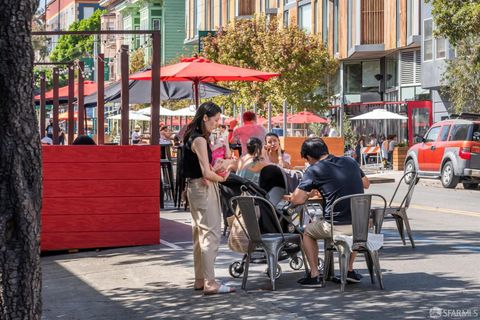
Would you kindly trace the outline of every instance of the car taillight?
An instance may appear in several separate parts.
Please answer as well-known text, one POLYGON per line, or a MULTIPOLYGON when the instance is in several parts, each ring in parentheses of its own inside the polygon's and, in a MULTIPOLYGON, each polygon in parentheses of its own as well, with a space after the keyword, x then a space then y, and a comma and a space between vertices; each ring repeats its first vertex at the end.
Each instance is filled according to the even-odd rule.
POLYGON ((471 158, 471 154, 470 149, 469 147, 461 147, 459 151, 459 155, 461 159, 468 160, 472 159, 471 158))

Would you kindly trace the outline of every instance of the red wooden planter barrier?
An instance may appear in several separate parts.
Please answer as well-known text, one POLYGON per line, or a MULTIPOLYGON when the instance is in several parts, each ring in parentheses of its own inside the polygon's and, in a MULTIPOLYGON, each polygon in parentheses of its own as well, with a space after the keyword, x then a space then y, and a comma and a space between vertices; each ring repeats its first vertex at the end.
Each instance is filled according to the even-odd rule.
POLYGON ((160 146, 43 146, 43 190, 41 247, 42 251, 158 244, 160 240, 159 204, 160 180, 160 146))

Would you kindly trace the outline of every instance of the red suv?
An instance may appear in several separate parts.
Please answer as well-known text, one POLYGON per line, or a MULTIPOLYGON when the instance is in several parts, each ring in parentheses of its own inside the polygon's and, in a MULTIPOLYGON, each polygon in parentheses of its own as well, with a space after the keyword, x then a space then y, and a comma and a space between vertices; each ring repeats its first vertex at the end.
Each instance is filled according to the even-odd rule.
POLYGON ((410 171, 418 171, 418 178, 440 178, 443 186, 446 188, 455 188, 459 182, 462 182, 465 189, 476 189, 480 182, 480 115, 468 114, 461 114, 460 118, 445 120, 434 124, 421 140, 422 142, 415 144, 409 150, 405 162, 405 172, 410 171))

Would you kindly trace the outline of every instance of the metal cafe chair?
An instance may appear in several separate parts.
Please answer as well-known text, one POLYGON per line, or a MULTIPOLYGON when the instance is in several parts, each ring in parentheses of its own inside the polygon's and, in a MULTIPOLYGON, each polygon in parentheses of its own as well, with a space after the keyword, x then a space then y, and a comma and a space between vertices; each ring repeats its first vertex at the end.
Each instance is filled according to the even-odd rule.
POLYGON ((276 290, 275 282, 277 275, 277 267, 280 253, 285 246, 290 245, 298 246, 302 254, 303 261, 306 261, 303 250, 301 234, 292 234, 283 232, 274 207, 269 201, 263 198, 255 196, 235 196, 230 201, 231 208, 238 207, 241 217, 235 213, 235 216, 249 240, 248 249, 243 276, 242 289, 246 289, 250 261, 251 261, 254 250, 258 248, 263 249, 267 257, 268 269, 268 273, 271 283, 272 291, 276 290), (262 202, 269 208, 269 212, 273 217, 278 233, 269 233, 261 234, 255 207, 262 202))
POLYGON ((325 241, 325 267, 323 280, 324 284, 327 278, 333 273, 331 269, 333 265, 333 251, 339 252, 339 261, 341 288, 341 292, 344 292, 346 281, 350 256, 352 252, 364 253, 372 284, 375 284, 375 275, 382 291, 384 288, 378 253, 378 249, 373 249, 368 245, 370 212, 371 208, 371 201, 372 197, 377 197, 383 200, 384 204, 383 211, 386 207, 386 201, 383 196, 376 194, 356 194, 342 197, 334 201, 329 213, 331 228, 331 238, 325 241), (351 245, 348 240, 348 236, 334 234, 334 209, 340 201, 350 201, 352 220, 352 238, 351 245))
POLYGON ((414 189, 418 181, 417 172, 406 172, 400 180, 388 205, 385 211, 381 208, 375 207, 371 209, 371 213, 373 222, 376 232, 380 233, 383 223, 385 215, 391 215, 395 219, 398 231, 404 245, 406 245, 404 230, 404 225, 412 247, 415 248, 415 245, 407 213, 407 209, 408 209, 413 195, 414 189), (399 189, 404 181, 407 186, 407 190, 400 204, 401 205, 392 205, 397 195, 399 189))

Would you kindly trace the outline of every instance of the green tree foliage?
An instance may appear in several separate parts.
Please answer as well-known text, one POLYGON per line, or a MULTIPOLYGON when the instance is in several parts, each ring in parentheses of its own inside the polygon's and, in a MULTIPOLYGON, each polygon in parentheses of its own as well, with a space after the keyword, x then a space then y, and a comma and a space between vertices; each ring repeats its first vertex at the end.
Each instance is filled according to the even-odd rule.
POLYGON ((443 81, 445 85, 446 92, 450 95, 451 100, 455 107, 455 112, 475 112, 480 113, 480 37, 476 36, 472 36, 458 42, 457 47, 457 57, 447 62, 447 67, 443 75, 443 81))
POLYGON ((248 105, 256 104, 261 105, 268 101, 272 103, 274 109, 280 110, 282 101, 286 100, 290 106, 294 106, 298 110, 324 110, 328 104, 327 83, 337 70, 337 62, 330 57, 320 38, 316 35, 310 35, 294 26, 284 30, 274 18, 268 22, 263 14, 250 19, 239 19, 232 22, 229 26, 214 37, 210 36, 205 39, 203 55, 216 62, 265 71, 281 73, 281 77, 265 82, 232 82, 227 85, 234 90, 238 93, 230 97, 223 97, 221 102, 228 106, 229 103, 248 105))
POLYGON ((430 2, 432 6, 432 13, 435 21, 436 33, 445 37, 449 40, 449 42, 455 45, 462 41, 466 36, 475 35, 480 33, 480 0, 426 0, 426 2, 430 2))
POLYGON ((426 0, 432 4, 432 12, 436 26, 435 35, 447 38, 451 44, 456 46, 456 58, 448 61, 443 80, 445 86, 444 91, 449 95, 455 107, 456 112, 468 111, 473 112, 480 112, 480 4, 480 0, 426 0))
MULTIPOLYGON (((93 53, 94 40, 94 36, 74 35, 61 35, 57 44, 50 55, 50 60, 54 62, 65 62, 72 61, 93 53)), ((101 26, 100 21, 100 16, 106 13, 106 11, 96 10, 90 18, 75 22, 69 27, 69 31, 91 31, 100 30, 101 26)))
MULTIPOLYGON (((35 88, 40 88, 40 74, 41 72, 45 72, 46 82, 46 91, 47 91, 53 88, 53 70, 51 67, 35 66, 33 72, 34 72, 35 88)), ((59 87, 62 87, 68 84, 68 73, 65 68, 65 70, 61 69, 60 71, 59 78, 59 87)))

